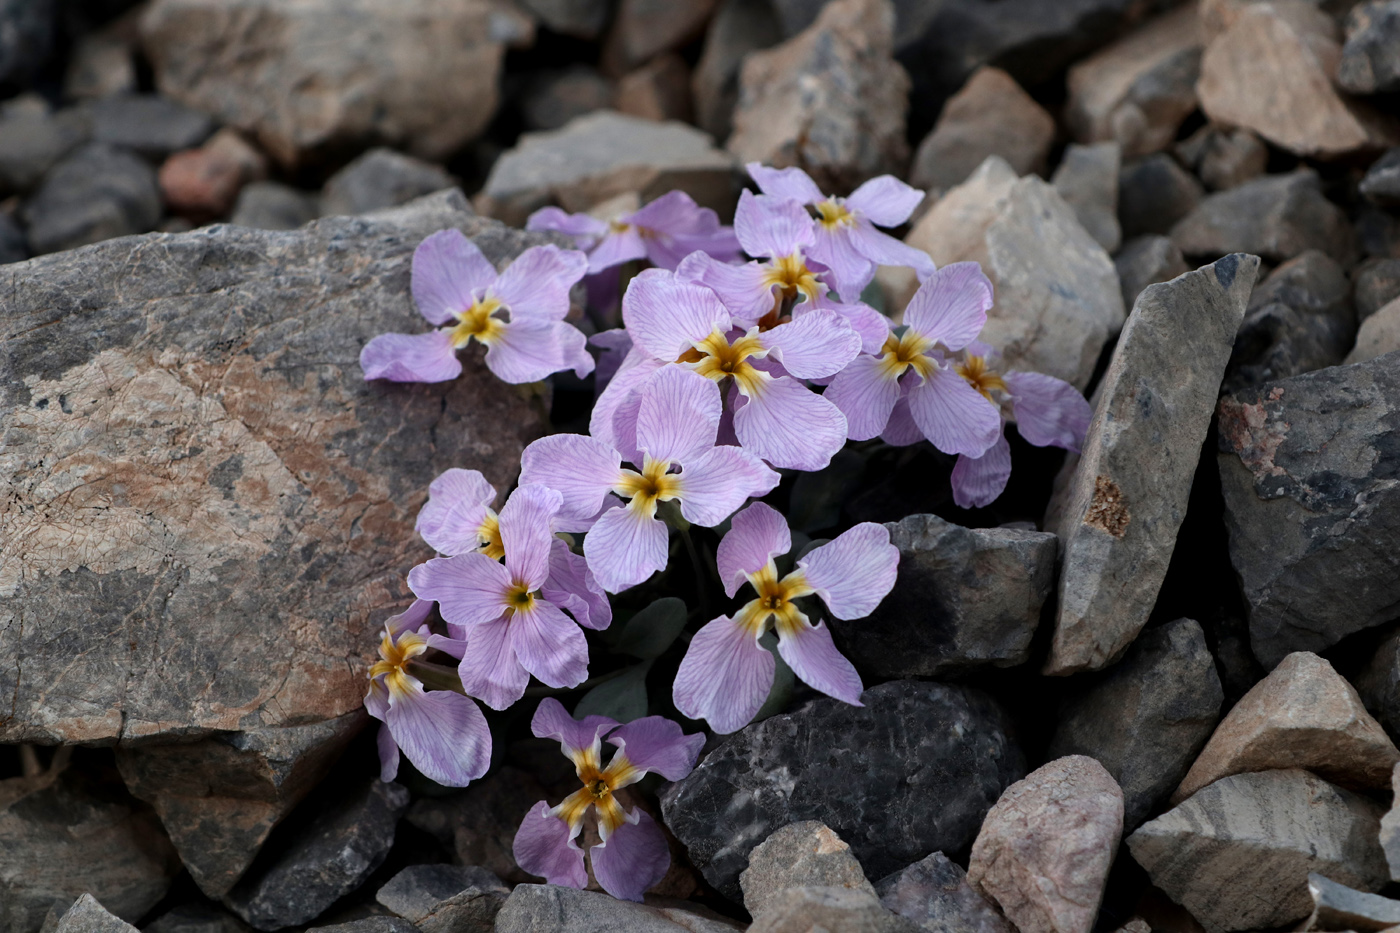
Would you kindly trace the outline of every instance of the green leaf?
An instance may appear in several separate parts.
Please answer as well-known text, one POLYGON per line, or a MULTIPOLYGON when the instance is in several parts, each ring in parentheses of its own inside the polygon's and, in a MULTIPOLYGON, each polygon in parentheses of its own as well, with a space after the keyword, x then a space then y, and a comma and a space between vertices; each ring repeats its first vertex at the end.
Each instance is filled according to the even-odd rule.
POLYGON ((860 296, 860 301, 879 311, 883 314, 887 313, 884 290, 878 281, 873 280, 865 287, 860 296))
POLYGON ((774 632, 768 630, 759 640, 759 644, 772 653, 776 662, 774 682, 767 698, 752 721, 758 722, 784 711, 791 697, 795 683, 795 676, 792 670, 777 652, 777 638, 774 632))
POLYGON ((648 660, 627 669, 620 675, 604 682, 593 688, 581 698, 573 711, 573 715, 577 720, 589 715, 602 715, 624 723, 647 716, 649 707, 646 686, 646 677, 653 662, 648 660))
POLYGON ((615 651, 645 660, 657 658, 666 651, 679 635, 687 621, 687 611, 684 601, 675 597, 664 597, 654 601, 639 611, 627 622, 614 646, 615 651))

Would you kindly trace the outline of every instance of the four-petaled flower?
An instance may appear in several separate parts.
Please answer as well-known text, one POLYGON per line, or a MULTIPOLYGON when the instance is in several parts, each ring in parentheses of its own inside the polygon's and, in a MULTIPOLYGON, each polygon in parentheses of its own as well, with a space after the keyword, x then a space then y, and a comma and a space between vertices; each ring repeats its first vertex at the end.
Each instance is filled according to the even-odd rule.
POLYGON ((431 234, 416 249, 412 260, 411 289, 420 314, 439 329, 421 334, 381 334, 363 347, 359 360, 366 379, 384 379, 401 382, 437 382, 457 378, 462 368, 456 353, 474 339, 487 347, 485 363, 502 381, 529 384, 561 370, 572 369, 581 378, 594 368, 583 333, 564 320, 569 310, 569 290, 587 270, 587 256, 551 245, 527 248, 499 275, 477 246, 454 228, 431 234))
POLYGON ((696 632, 682 661, 673 688, 674 705, 687 717, 707 720, 715 732, 732 733, 752 721, 772 688, 776 664, 771 654, 757 642, 771 623, 778 634, 778 652, 800 680, 822 692, 856 706, 863 688, 857 671, 836 648, 826 624, 813 626, 794 600, 815 593, 834 617, 844 620, 861 618, 873 611, 895 583, 899 554, 883 525, 862 522, 797 560, 795 570, 779 579, 774 559, 791 550, 791 536, 784 516, 760 501, 734 516, 730 532, 722 539, 717 554, 717 566, 727 594, 732 597, 746 580, 757 594, 731 618, 721 615, 696 632))
POLYGON ((589 811, 595 809, 600 843, 588 849, 593 872, 602 888, 615 897, 641 902, 644 892, 664 877, 671 862, 666 838, 651 816, 639 808, 627 811, 617 793, 653 771, 674 782, 690 774, 704 742, 703 734, 683 735, 679 724, 655 715, 622 725, 604 716, 589 716, 581 721, 573 720, 558 701, 549 697, 541 702, 531 723, 535 737, 558 739, 565 755, 573 761, 583 787, 552 808, 542 800, 527 813, 514 839, 514 857, 523 870, 544 877, 548 883, 583 889, 588 879, 579 838, 589 811), (617 749, 606 766, 601 762, 603 736, 617 749))

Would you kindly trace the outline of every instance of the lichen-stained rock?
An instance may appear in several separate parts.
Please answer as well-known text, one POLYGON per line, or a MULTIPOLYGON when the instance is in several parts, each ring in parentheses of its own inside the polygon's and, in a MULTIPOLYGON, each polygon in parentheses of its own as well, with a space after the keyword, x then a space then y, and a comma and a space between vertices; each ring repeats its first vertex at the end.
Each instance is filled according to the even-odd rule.
POLYGON ((1233 254, 1205 267, 1146 289, 1138 297, 1098 391, 1099 396, 1082 455, 1065 490, 1058 529, 1063 545, 1056 630, 1045 673, 1059 675, 1103 668, 1121 656, 1146 623, 1167 570, 1234 337, 1251 292, 1260 260, 1256 256, 1233 254))
POLYGON ((1232 775, 1206 787, 1179 806, 1139 828, 1126 841, 1133 858, 1147 871, 1153 883, 1184 908, 1210 933, 1283 927, 1307 916, 1313 907, 1306 880, 1312 871, 1363 891, 1377 891, 1387 880, 1386 862, 1378 838, 1381 805, 1299 769, 1232 775))
POLYGON ((1214 257, 1234 252, 1252 252, 1273 263, 1290 259, 1310 249, 1319 249, 1347 267, 1355 260, 1355 238, 1344 212, 1324 197, 1317 173, 1308 168, 1289 173, 1264 176, 1206 197, 1172 227, 1169 234, 1186 256, 1214 257))
POLYGON ((1240 580, 1248 612, 1251 641, 1257 659, 1269 670, 1292 651, 1323 651, 1351 633, 1393 620, 1400 611, 1400 435, 1400 353, 1392 353, 1358 364, 1329 368, 1245 389, 1220 400, 1219 462, 1231 561, 1240 580))
POLYGON ((967 881, 965 871, 941 852, 934 852, 923 859, 878 882, 875 887, 885 908, 917 923, 930 933, 1014 933, 1014 929, 994 906, 967 881))
POLYGON ((802 33, 771 49, 751 53, 742 65, 739 95, 727 148, 743 162, 758 161, 778 167, 797 166, 808 172, 825 192, 847 192, 874 175, 902 172, 909 157, 905 123, 910 79, 893 57, 895 12, 891 0, 835 0, 825 6, 815 22, 802 33))
POLYGON ((828 620, 844 651, 859 668, 879 678, 914 677, 941 677, 985 666, 1009 667, 1026 662, 1044 601, 1053 587, 1057 545, 1054 534, 1005 528, 967 529, 932 515, 914 515, 886 526, 900 552, 899 576, 894 588, 869 617, 853 621, 828 620))
POLYGON ((838 835, 819 821, 811 820, 792 823, 777 830, 750 852, 748 867, 739 875, 745 908, 754 916, 758 916, 784 891, 797 887, 844 888, 875 895, 875 891, 849 847, 838 835))
POLYGON ((740 897, 739 874, 747 865, 749 853, 776 829, 796 820, 820 820, 841 836, 869 875, 881 876, 932 850, 957 851, 970 843, 985 814, 1005 787, 1024 773, 1023 755, 1007 733, 1007 722, 1000 708, 981 691, 929 682, 895 681, 867 689, 858 708, 825 697, 748 727, 721 740, 688 777, 670 787, 661 798, 665 820, 708 881, 732 900, 740 897))
POLYGON ((136 928, 109 912, 90 894, 84 892, 59 919, 54 933, 136 933, 136 928))
POLYGON ((474 357, 456 382, 427 386, 364 382, 357 353, 378 332, 426 330, 408 295, 409 262, 419 240, 440 228, 459 226, 497 263, 542 240, 470 215, 460 192, 447 192, 374 217, 329 219, 288 233, 216 225, 193 233, 118 239, 0 269, 0 617, 0 742, 96 743, 325 722, 360 707, 377 624, 406 604, 405 570, 432 553, 412 532, 430 480, 449 467, 479 468, 498 489, 510 485, 523 445, 543 431, 543 415, 519 390, 502 384, 474 357))

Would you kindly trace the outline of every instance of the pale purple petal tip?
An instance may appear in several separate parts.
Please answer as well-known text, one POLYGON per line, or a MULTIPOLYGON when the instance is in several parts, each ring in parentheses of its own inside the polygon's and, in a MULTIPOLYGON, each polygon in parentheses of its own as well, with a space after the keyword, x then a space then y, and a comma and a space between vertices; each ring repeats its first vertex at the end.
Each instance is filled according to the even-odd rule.
POLYGON ((904 319, 911 329, 932 340, 939 341, 952 350, 962 349, 979 335, 987 319, 987 310, 993 305, 992 286, 977 262, 960 262, 943 266, 922 284, 906 307, 904 319))
POLYGON ((522 455, 520 482, 524 484, 541 484, 557 491, 562 495, 562 505, 556 517, 556 530, 586 531, 602 508, 606 497, 620 475, 621 455, 608 444, 587 435, 557 434, 538 439, 527 446, 522 455))
POLYGON ((594 362, 586 347, 586 335, 567 322, 535 319, 520 319, 509 322, 489 345, 485 360, 487 366, 499 379, 512 384, 524 384, 541 381, 553 373, 571 369, 578 375, 585 375, 593 369, 594 362))
POLYGON ((518 830, 513 843, 513 855, 520 868, 533 875, 543 877, 550 884, 583 889, 588 881, 583 852, 572 837, 567 823, 552 814, 548 802, 540 801, 527 813, 518 830))
POLYGON ((844 444, 847 436, 847 420, 837 407, 793 378, 783 376, 764 383, 760 391, 748 398, 748 402, 735 413, 735 431, 744 448, 761 457, 775 467, 814 471, 825 467, 844 444))
POLYGON ((497 562, 476 551, 451 557, 432 559, 411 569, 408 575, 408 586, 420 599, 438 602, 442 617, 450 624, 468 626, 489 621, 500 616, 505 609, 504 595, 511 583, 509 572, 497 562))
POLYGON ((735 231, 746 253, 757 258, 776 258, 807 250, 815 242, 814 222, 802 204, 790 199, 775 198, 764 195, 757 196, 745 189, 741 194, 735 214, 735 231))
POLYGON ((657 461, 667 463, 682 462, 713 447, 722 411, 722 402, 718 383, 682 366, 668 366, 661 369, 637 390, 640 397, 636 428, 636 446, 657 461))
POLYGON ((806 580, 836 618, 844 620, 858 619, 870 614, 893 587, 897 574, 899 551, 891 542, 889 532, 883 525, 867 522, 856 525, 828 543, 810 551, 797 563, 806 580))
POLYGON ((385 721, 402 753, 428 778, 446 786, 463 786, 486 773, 491 759, 491 734, 484 717, 474 701, 451 691, 435 691, 426 693, 414 693, 392 699, 385 721))
POLYGON ((486 516, 487 509, 497 492, 479 471, 452 467, 434 479, 429 487, 429 498, 418 514, 415 528, 424 541, 441 554, 449 556, 474 550, 480 545, 479 530, 486 516))
POLYGON ((360 364, 366 381, 380 379, 398 382, 440 382, 455 379, 461 374, 462 368, 448 332, 444 330, 412 335, 391 333, 375 336, 363 347, 360 356, 360 364))
POLYGON ((416 631, 425 623, 433 608, 432 600, 416 599, 405 611, 386 620, 385 625, 391 636, 396 638, 401 633, 405 631, 416 631))
POLYGON ((832 382, 824 394, 825 398, 842 411, 847 421, 849 438, 858 441, 878 437, 886 428, 901 391, 897 377, 886 371, 878 357, 862 354, 854 359, 832 382))
POLYGON ((535 211, 528 217, 525 229, 531 231, 550 231, 563 233, 574 238, 576 246, 580 249, 588 249, 607 233, 609 227, 606 222, 585 213, 568 213, 557 207, 549 206, 535 211))
POLYGON ((560 742, 562 750, 566 756, 573 757, 579 752, 591 748, 595 739, 618 727, 617 721, 604 716, 592 715, 578 721, 572 717, 558 700, 551 697, 542 699, 531 721, 532 733, 539 738, 552 738, 560 742))
POLYGON ((400 762, 400 753, 387 723, 381 723, 377 737, 377 748, 381 763, 381 769, 380 780, 386 783, 392 782, 397 778, 400 762))
POLYGON ((525 584, 530 591, 538 589, 549 576, 549 555, 552 538, 551 522, 564 503, 561 492, 540 484, 521 484, 513 493, 501 511, 499 519, 500 532, 505 553, 505 565, 515 582, 525 584))
POLYGON ((924 436, 944 453, 978 455, 994 444, 1001 434, 1002 424, 999 408, 950 369, 937 368, 927 382, 912 388, 907 397, 910 413, 924 436))
POLYGON ((415 250, 411 270, 411 291, 420 313, 432 324, 441 326, 471 307, 476 297, 496 281, 496 270, 476 246, 457 229, 446 229, 426 237, 415 250))
POLYGON ((562 249, 552 244, 527 248, 501 273, 491 291, 508 306, 512 321, 531 319, 546 321, 562 321, 570 309, 569 292, 572 286, 580 281, 589 268, 588 257, 580 251, 562 249))
POLYGON ((556 537, 551 544, 550 559, 550 574, 541 591, 544 597, 572 615, 579 625, 592 630, 607 629, 613 619, 609 600, 589 569, 585 558, 572 552, 564 541, 556 537))
POLYGON ((584 540, 585 557, 599 584, 609 593, 616 593, 642 582, 667 565, 668 527, 658 519, 649 517, 629 506, 606 511, 593 526, 584 540))
POLYGON ((773 684, 776 663, 772 655, 758 644, 754 636, 727 616, 721 616, 701 628, 694 636, 680 665, 673 688, 673 700, 678 710, 690 719, 705 719, 717 733, 726 734, 739 730, 750 722, 762 706, 773 684))
POLYGON ((737 447, 725 446, 715 448, 685 461, 680 476, 680 503, 683 516, 693 524, 705 527, 718 525, 749 499, 765 495, 779 484, 781 476, 765 465, 757 456, 737 447))
POLYGON ((762 570, 770 560, 787 553, 792 547, 791 535, 785 517, 764 502, 756 502, 734 515, 730 530, 723 538, 718 546, 716 556, 717 568, 727 596, 733 597, 750 575, 762 570))
POLYGON ((1039 446, 1058 446, 1076 453, 1080 451, 1092 417, 1092 408, 1080 392, 1067 382, 1045 374, 1022 372, 1007 372, 1004 377, 1012 396, 1012 405, 1019 433, 1030 443, 1039 446))
POLYGON ((851 663, 835 648, 829 628, 824 623, 814 627, 804 621, 795 632, 780 633, 778 651, 797 677, 810 686, 826 694, 849 704, 860 706, 860 696, 863 690, 861 679, 851 663))
POLYGON ((644 772, 656 772, 672 782, 680 780, 690 773, 705 742, 704 733, 684 734, 679 724, 659 716, 649 716, 623 725, 609 735, 606 741, 620 748, 634 768, 644 772))
POLYGON ((458 666, 458 674, 465 693, 480 700, 493 709, 507 709, 521 698, 529 682, 529 674, 519 663, 510 639, 510 622, 503 617, 469 627, 465 632, 465 647, 458 666))
POLYGON ((645 811, 636 810, 637 823, 625 822, 611 833, 606 843, 591 846, 589 854, 595 876, 605 891, 619 899, 641 902, 645 891, 662 880, 670 867, 669 846, 660 828, 645 811))
POLYGON ((580 628, 556 606, 542 599, 536 599, 532 609, 516 612, 510 621, 510 643, 521 666, 546 685, 558 688, 574 688, 587 679, 588 653, 587 642, 580 628))
POLYGON ((960 508, 978 508, 987 506, 1002 493, 1010 477, 1012 465, 1009 445, 1004 436, 979 457, 959 456, 950 477, 954 501, 960 508))
POLYGON ((860 214, 879 226, 894 227, 904 223, 923 200, 924 192, 909 185, 891 175, 882 175, 868 180, 859 186, 846 200, 846 204, 852 211, 860 214))
POLYGON ((696 342, 702 340, 716 330, 728 331, 731 316, 714 292, 703 286, 680 280, 674 273, 659 269, 648 269, 633 278, 622 301, 623 321, 635 344, 652 357, 667 362, 673 362, 696 342))
POLYGON ((907 397, 907 390, 902 386, 902 394, 890 414, 889 420, 885 428, 880 434, 881 441, 897 447, 913 445, 925 439, 922 432, 914 420, 910 412, 907 397))
POLYGON ((810 176, 799 167, 791 167, 779 169, 766 166, 758 162, 750 162, 744 167, 764 194, 775 197, 794 200, 804 205, 817 204, 826 197, 810 176))

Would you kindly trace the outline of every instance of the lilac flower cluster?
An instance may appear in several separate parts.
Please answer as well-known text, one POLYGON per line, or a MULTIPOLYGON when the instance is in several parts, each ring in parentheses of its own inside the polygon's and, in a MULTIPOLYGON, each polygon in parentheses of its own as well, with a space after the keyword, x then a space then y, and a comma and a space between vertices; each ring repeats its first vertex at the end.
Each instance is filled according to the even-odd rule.
MULTIPOLYGON (((986 506, 1006 488, 1012 464, 1003 426, 1013 420, 1028 443, 1079 449, 1090 407, 1073 387, 1042 374, 1000 370, 997 351, 978 341, 993 302, 991 284, 974 262, 936 268, 928 256, 878 229, 906 222, 923 194, 889 176, 870 180, 846 198, 826 197, 801 170, 748 166, 761 194, 742 193, 731 229, 679 191, 609 223, 550 207, 535 213, 527 226, 569 235, 579 249, 532 247, 500 273, 455 229, 428 236, 413 256, 412 291, 419 310, 436 329, 417 335, 383 334, 366 344, 361 359, 367 380, 441 381, 461 373, 457 352, 474 339, 486 346, 485 365, 506 382, 533 382, 567 369, 582 377, 595 368, 582 331, 570 322, 570 290, 584 279, 590 296, 607 295, 628 263, 647 262, 621 292, 621 328, 596 334, 598 394, 586 434, 554 434, 535 441, 523 452, 519 484, 496 513, 497 491, 476 470, 450 469, 431 484, 416 530, 441 555, 410 570, 407 583, 419 601, 387 622, 365 703, 380 721, 383 777, 393 778, 402 753, 425 775, 445 785, 465 785, 489 768, 492 736, 478 702, 502 711, 525 696, 533 677, 547 693, 576 689, 589 678, 589 632, 611 626, 610 595, 643 583, 668 566, 672 529, 723 528, 713 566, 727 598, 750 586, 750 601, 690 634, 670 695, 676 711, 726 734, 753 722, 771 693, 780 659, 803 683, 857 706, 864 686, 816 611, 847 621, 869 615, 895 584, 899 554, 883 525, 865 522, 784 562, 794 543, 785 517, 761 499, 780 485, 780 470, 820 471, 849 440, 908 445, 923 440, 958 459, 950 477, 960 507, 986 506), (860 298, 880 265, 910 266, 922 282, 898 325, 860 298), (427 625, 435 603, 446 634, 427 625)), ((559 884, 586 885, 584 829, 595 826, 600 841, 587 853, 594 878, 613 895, 636 900, 670 865, 665 836, 644 809, 626 807, 627 788, 651 771, 675 781, 692 769, 704 739, 657 715, 622 723, 596 714, 575 720, 549 696, 534 713, 533 734, 559 740, 584 786, 555 807, 543 800, 527 814, 514 843, 521 868, 559 884), (605 766, 603 741, 617 748, 605 766)))

